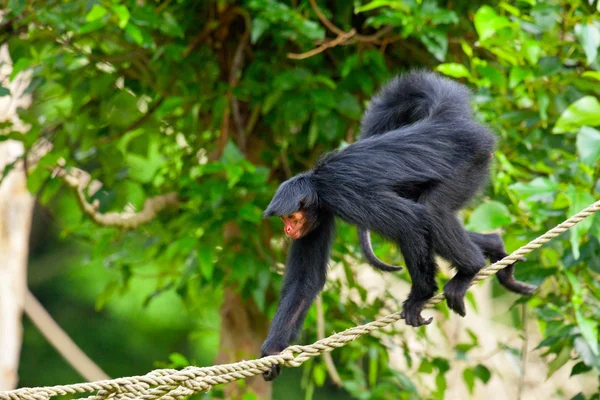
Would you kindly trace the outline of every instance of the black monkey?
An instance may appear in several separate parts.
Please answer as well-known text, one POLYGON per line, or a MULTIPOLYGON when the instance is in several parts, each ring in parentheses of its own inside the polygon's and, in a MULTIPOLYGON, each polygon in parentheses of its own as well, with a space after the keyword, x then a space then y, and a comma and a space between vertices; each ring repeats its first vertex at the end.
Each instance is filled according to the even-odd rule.
MULTIPOLYGON (((494 149, 495 138, 486 128, 473 120, 469 101, 470 93, 464 86, 433 73, 416 71, 394 79, 376 95, 362 119, 362 139, 341 150, 328 153, 309 171, 298 175, 281 184, 265 212, 265 216, 280 216, 284 222, 284 231, 293 241, 288 257, 279 306, 262 349, 262 356, 278 353, 294 340, 314 299, 325 283, 329 253, 334 236, 336 216, 354 225, 368 237, 368 231, 374 231, 399 245, 412 281, 411 291, 403 306, 403 315, 408 325, 417 326, 430 323, 432 319, 425 319, 420 315, 424 305, 437 291, 435 253, 449 260, 458 272, 444 287, 448 306, 458 314, 465 316, 464 296, 474 275, 486 264, 486 257, 495 262, 507 255, 500 235, 466 232, 455 215, 481 188, 487 180, 490 157, 494 149)), ((498 274, 501 283, 509 289, 522 294, 532 294, 534 287, 515 280, 511 265, 498 274)), ((276 366, 263 375, 267 381, 279 376, 280 368, 276 366)))

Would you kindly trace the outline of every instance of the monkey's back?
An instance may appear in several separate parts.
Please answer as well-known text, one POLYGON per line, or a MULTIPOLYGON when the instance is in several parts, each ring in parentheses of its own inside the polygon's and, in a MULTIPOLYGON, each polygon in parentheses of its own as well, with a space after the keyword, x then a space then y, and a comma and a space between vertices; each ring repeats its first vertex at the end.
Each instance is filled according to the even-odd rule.
MULTIPOLYGON (((465 118, 445 121, 424 120, 402 128, 356 142, 339 151, 328 154, 316 165, 311 174, 311 178, 319 194, 320 200, 327 208, 336 209, 341 204, 348 208, 356 208, 367 209, 372 201, 385 194, 405 197, 409 199, 431 185, 451 180, 455 176, 471 168, 478 173, 473 178, 473 185, 481 186, 486 181, 483 177, 487 175, 490 156, 494 149, 495 138, 487 129, 470 119, 465 118)), ((350 216, 338 215, 346 220, 350 216)))

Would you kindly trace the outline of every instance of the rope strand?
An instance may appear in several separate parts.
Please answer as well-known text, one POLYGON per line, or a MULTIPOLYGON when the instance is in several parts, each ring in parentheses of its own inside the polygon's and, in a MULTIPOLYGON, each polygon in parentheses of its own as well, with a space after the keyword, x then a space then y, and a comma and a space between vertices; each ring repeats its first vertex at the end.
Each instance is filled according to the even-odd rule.
MULTIPOLYGON (((269 356, 263 358, 201 368, 190 366, 181 370, 167 369, 154 370, 146 375, 93 382, 57 386, 19 389, 0 393, 0 400, 46 400, 55 396, 82 393, 98 393, 86 398, 90 400, 102 400, 110 397, 121 400, 130 399, 154 400, 159 398, 167 400, 179 399, 194 393, 207 391, 215 386, 258 375, 269 370, 275 364, 291 367, 298 367, 308 359, 346 345, 362 336, 391 324, 401 319, 401 312, 396 312, 366 324, 354 327, 320 340, 310 345, 294 345, 287 348, 277 355, 269 356)), ((521 258, 600 210, 600 200, 533 240, 499 261, 481 270, 471 282, 472 286, 496 273, 507 266, 511 265, 521 258)), ((425 308, 431 308, 444 300, 444 294, 440 293, 429 300, 425 308)))

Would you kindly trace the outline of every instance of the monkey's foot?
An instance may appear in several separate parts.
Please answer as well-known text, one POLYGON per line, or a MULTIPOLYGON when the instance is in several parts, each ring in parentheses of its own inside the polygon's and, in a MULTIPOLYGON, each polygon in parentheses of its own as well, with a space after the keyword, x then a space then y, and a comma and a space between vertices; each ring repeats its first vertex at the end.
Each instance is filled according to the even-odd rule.
POLYGON ((519 281, 514 278, 514 264, 513 264, 497 272, 497 277, 502 286, 509 290, 518 294, 529 296, 533 294, 537 288, 535 285, 528 284, 524 282, 519 281))
POLYGON ((457 275, 449 281, 444 287, 444 292, 447 302, 448 307, 456 313, 463 317, 466 315, 466 309, 464 299, 465 295, 470 283, 470 279, 459 277, 457 275))
POLYGON ((281 366, 279 365, 273 365, 269 371, 263 373, 263 379, 266 381, 272 381, 277 378, 280 374, 281 370, 281 366))
POLYGON ((501 270, 497 272, 497 277, 501 285, 507 289, 518 294, 529 296, 533 294, 537 288, 535 285, 528 284, 524 282, 519 281, 514 278, 514 270, 515 266, 518 262, 522 262, 526 261, 526 258, 522 257, 514 263, 508 266, 501 270))
MULTIPOLYGON (((282 345, 268 345, 266 342, 263 346, 261 353, 261 358, 267 356, 279 354, 283 349, 287 347, 282 345)), ((281 371, 281 365, 273 365, 270 370, 263 373, 263 379, 266 381, 271 381, 275 379, 280 375, 281 371)))
POLYGON ((410 326, 417 327, 430 324, 432 322, 433 318, 426 319, 421 316, 421 311, 423 310, 424 302, 420 301, 416 302, 409 299, 403 303, 403 309, 401 313, 401 317, 405 319, 406 324, 410 326))

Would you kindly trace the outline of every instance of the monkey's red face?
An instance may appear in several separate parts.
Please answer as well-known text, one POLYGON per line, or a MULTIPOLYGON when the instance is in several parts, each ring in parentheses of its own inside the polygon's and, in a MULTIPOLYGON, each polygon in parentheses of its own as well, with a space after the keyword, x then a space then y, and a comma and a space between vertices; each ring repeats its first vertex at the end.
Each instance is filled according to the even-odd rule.
POLYGON ((289 237, 294 240, 298 239, 306 235, 310 231, 305 213, 301 211, 298 211, 294 213, 287 216, 280 217, 284 224, 284 233, 289 237))

